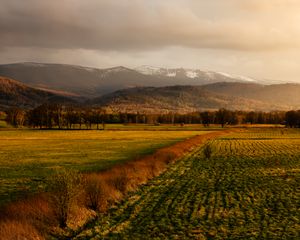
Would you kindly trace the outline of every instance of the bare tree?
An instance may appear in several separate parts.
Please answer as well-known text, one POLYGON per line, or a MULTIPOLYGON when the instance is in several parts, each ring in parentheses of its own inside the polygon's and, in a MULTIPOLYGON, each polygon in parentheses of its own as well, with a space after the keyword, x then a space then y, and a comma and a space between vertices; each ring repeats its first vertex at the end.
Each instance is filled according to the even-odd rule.
POLYGON ((75 202, 77 197, 81 190, 81 176, 78 172, 64 169, 59 171, 55 174, 49 178, 48 182, 49 198, 50 203, 52 206, 56 217, 61 228, 65 228, 67 226, 67 222, 69 215, 71 209, 75 202))

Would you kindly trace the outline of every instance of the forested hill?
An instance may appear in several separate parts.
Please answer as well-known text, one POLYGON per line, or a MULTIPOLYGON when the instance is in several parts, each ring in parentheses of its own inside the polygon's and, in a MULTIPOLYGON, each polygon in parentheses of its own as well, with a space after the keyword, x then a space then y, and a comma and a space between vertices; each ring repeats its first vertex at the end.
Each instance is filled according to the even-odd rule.
POLYGON ((252 83, 240 83, 220 82, 222 83, 217 83, 206 85, 204 89, 215 93, 222 94, 234 97, 241 97, 255 100, 264 102, 270 104, 277 105, 281 105, 285 106, 289 108, 296 108, 296 109, 300 108, 300 84, 290 83, 281 84, 265 85, 258 84, 252 83))
MULTIPOLYGON (((254 98, 246 97, 242 97, 230 93, 229 91, 225 94, 220 91, 216 92, 208 85, 206 86, 180 86, 160 87, 156 88, 152 87, 147 87, 133 88, 122 90, 94 99, 89 103, 95 106, 105 106, 109 107, 116 112, 120 111, 133 112, 168 112, 170 111, 183 113, 202 110, 215 110, 221 108, 226 108, 232 110, 260 111, 283 110, 287 110, 291 108, 291 106, 286 104, 276 103, 270 101, 258 100, 254 98)), ((281 98, 279 95, 277 99, 281 98)), ((240 87, 246 87, 246 85, 240 87)))
POLYGON ((61 95, 55 94, 51 92, 41 90, 29 87, 24 84, 6 77, 0 77, 0 111, 11 107, 28 108, 32 108, 44 103, 48 102, 49 103, 71 103, 75 101, 73 100, 61 95))

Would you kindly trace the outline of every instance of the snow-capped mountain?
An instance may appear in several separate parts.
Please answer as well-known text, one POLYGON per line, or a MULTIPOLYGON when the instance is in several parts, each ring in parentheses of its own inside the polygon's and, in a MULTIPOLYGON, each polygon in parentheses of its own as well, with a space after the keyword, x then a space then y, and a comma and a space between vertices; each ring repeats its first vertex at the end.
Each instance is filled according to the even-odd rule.
POLYGON ((87 98, 96 97, 122 89, 134 87, 159 87, 177 85, 185 85, 196 86, 220 82, 256 82, 256 80, 249 78, 225 73, 209 71, 203 71, 196 69, 191 69, 179 68, 175 69, 144 66, 134 69, 119 66, 111 68, 101 69, 73 65, 59 64, 34 63, 21 63, 0 65, 0 76, 6 76, 24 83, 29 86, 45 90, 64 91, 70 95, 83 96, 87 98))
POLYGON ((135 68, 135 70, 143 74, 148 75, 152 75, 168 77, 181 78, 198 79, 202 81, 214 82, 218 81, 219 82, 258 82, 255 79, 248 77, 220 72, 209 71, 205 71, 197 69, 177 68, 164 68, 149 66, 144 65, 139 67, 135 68))
POLYGON ((300 100, 299 94, 300 84, 287 84, 265 85, 259 84, 253 79, 241 76, 219 72, 197 70, 180 68, 176 69, 158 68, 144 66, 136 69, 127 68, 122 66, 104 69, 91 68, 71 65, 59 64, 29 63, 18 63, 12 64, 0 65, 0 75, 14 80, 3 80, 2 85, 2 94, 0 90, 0 108, 19 105, 34 106, 42 103, 44 99, 64 103, 69 102, 74 103, 79 102, 84 104, 86 99, 89 99, 90 103, 111 106, 115 106, 118 111, 123 111, 129 108, 137 110, 146 109, 161 109, 165 107, 169 111, 179 106, 176 111, 183 112, 198 109, 217 109, 223 107, 230 109, 261 110, 298 109, 300 100))

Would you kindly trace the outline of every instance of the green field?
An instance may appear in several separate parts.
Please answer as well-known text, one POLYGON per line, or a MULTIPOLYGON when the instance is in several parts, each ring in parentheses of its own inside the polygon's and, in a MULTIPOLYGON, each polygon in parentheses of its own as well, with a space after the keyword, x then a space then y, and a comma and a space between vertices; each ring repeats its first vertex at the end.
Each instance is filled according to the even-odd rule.
POLYGON ((179 124, 162 124, 158 125, 150 124, 106 124, 104 129, 111 130, 141 130, 158 131, 162 130, 169 131, 167 130, 174 131, 187 131, 185 130, 194 131, 200 130, 202 131, 221 130, 221 126, 219 125, 212 125, 208 128, 204 128, 202 124, 186 124, 182 126, 179 124))
POLYGON ((2 130, 0 133, 0 204, 30 192, 35 191, 43 186, 43 180, 57 168, 63 167, 72 168, 81 171, 97 171, 105 169, 115 164, 130 160, 143 155, 148 154, 161 147, 170 145, 174 143, 193 136, 206 133, 201 131, 128 131, 64 131, 54 130, 50 131, 44 130, 2 130))
POLYGON ((7 126, 6 122, 1 120, 0 121, 0 130, 2 128, 6 128, 7 126))
POLYGON ((209 142, 213 149, 212 159, 205 159, 203 155, 203 147, 199 148, 170 167, 168 171, 151 181, 110 210, 109 214, 104 215, 90 225, 78 235, 76 239, 300 239, 300 130, 260 129, 248 129, 209 142))

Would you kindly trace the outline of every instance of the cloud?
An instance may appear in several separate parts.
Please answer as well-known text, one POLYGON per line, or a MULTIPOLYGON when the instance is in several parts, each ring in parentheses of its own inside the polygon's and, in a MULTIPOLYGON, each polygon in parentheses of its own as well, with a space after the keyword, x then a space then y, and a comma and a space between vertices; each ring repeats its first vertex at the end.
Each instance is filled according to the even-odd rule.
POLYGON ((120 0, 116 1, 108 0, 54 0, 50 1, 30 0, 25 1, 13 0, 0 0, 1 4, 0 17, 0 45, 7 47, 35 47, 55 49, 84 49, 108 51, 115 50, 125 51, 134 50, 149 50, 175 46, 194 48, 225 49, 244 51, 265 51, 299 47, 300 39, 300 31, 296 14, 280 13, 279 8, 284 6, 286 10, 299 5, 296 1, 290 0, 285 1, 275 0, 270 4, 265 0, 249 0, 245 1, 229 0, 196 1, 170 0, 161 1, 155 0, 120 0), (282 17, 280 20, 264 11, 271 8, 282 17), (283 16, 287 17, 289 21, 282 20, 283 16))
POLYGON ((0 63, 18 62, 22 61, 53 62, 98 67, 109 67, 119 65, 124 65, 130 67, 146 64, 171 67, 186 67, 201 68, 245 75, 252 77, 276 79, 298 80, 300 73, 299 65, 300 59, 300 0, 294 0, 116 0, 53 0, 49 1, 33 0, 0 0, 0 63))
POLYGON ((294 10, 300 7, 300 2, 297 0, 271 0, 273 1, 267 0, 247 0, 243 1, 237 0, 230 0, 235 4, 239 6, 245 10, 254 11, 260 11, 279 10, 280 12, 284 12, 284 10, 294 10))

